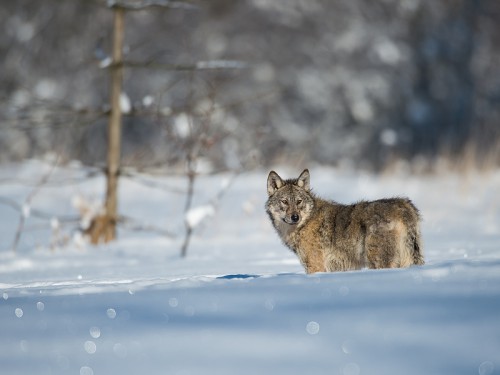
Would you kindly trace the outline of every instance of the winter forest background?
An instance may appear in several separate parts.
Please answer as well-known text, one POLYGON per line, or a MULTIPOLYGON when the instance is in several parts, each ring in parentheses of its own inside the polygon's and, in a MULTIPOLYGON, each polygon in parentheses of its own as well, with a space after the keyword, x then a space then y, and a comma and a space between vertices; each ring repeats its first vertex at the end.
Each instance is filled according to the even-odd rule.
POLYGON ((2 374, 219 374, 289 374, 385 375, 389 374, 500 375, 500 70, 500 0, 37 0, 3 0, 0 7, 0 366, 2 374), (305 168, 310 168, 312 189, 320 196, 343 203, 408 195, 422 213, 422 233, 426 265, 406 269, 360 270, 338 273, 306 275, 296 256, 281 243, 264 211, 267 175, 272 168, 285 178, 296 177, 305 168))
MULTIPOLYGON (((184 170, 188 155, 194 152, 203 171, 247 170, 279 163, 308 165, 313 162, 325 165, 348 165, 379 170, 403 161, 418 171, 431 171, 442 156, 454 165, 495 166, 500 162, 500 71, 500 3, 495 0, 387 0, 321 1, 214 0, 186 2, 164 2, 171 6, 128 11, 125 18, 124 60, 131 63, 124 68, 123 101, 124 110, 122 163, 126 166, 184 170)), ((109 111, 109 57, 111 53, 113 14, 105 1, 5 1, 0 8, 2 68, 0 72, 0 161, 11 161, 57 153, 64 160, 79 160, 86 165, 103 167, 106 157, 106 130, 109 111)))

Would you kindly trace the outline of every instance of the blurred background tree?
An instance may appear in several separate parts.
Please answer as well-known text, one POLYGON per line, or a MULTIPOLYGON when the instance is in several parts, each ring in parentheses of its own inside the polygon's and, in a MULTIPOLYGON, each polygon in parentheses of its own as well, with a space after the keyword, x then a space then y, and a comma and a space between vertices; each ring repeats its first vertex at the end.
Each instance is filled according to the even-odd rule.
MULTIPOLYGON (((442 157, 457 165, 467 164, 497 166, 500 162, 500 2, 496 0, 382 0, 215 0, 194 2, 198 10, 176 9, 132 12, 127 18, 123 59, 172 65, 220 60, 247 61, 247 70, 205 70, 193 75, 191 71, 154 69, 124 70, 122 163, 137 168, 165 167, 185 171, 186 158, 196 152, 198 169, 206 171, 239 170, 280 163, 305 164, 313 162, 334 165, 344 164, 380 170, 400 163, 423 170, 431 170, 442 157)), ((104 1, 18 0, 1 4, 0 19, 4 31, 0 35, 0 161, 18 160, 57 152, 65 160, 77 159, 88 165, 102 165, 106 159, 109 86, 107 60, 111 50, 112 15, 104 1)))

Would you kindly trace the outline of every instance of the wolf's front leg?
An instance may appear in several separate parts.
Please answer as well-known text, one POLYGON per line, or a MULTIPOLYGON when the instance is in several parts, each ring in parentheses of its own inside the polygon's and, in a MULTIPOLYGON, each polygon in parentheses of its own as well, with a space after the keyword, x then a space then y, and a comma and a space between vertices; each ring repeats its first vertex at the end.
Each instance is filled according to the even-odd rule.
POLYGON ((325 258, 325 271, 328 272, 346 271, 351 270, 361 269, 361 267, 355 262, 350 259, 346 256, 342 254, 330 253, 325 258))

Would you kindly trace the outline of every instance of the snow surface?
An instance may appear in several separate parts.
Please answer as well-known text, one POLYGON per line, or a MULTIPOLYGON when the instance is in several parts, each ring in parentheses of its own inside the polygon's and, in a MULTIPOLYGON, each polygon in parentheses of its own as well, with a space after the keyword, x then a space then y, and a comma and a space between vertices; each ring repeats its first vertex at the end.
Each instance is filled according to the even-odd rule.
MULTIPOLYGON (((0 197, 17 203, 18 210, 2 203, 0 209, 0 373, 4 374, 323 374, 500 374, 500 173, 432 176, 389 175, 379 176, 353 171, 319 167, 311 168, 311 184, 318 195, 344 202, 393 196, 409 196, 422 211, 426 266, 405 269, 305 275, 295 256, 282 245, 273 230, 263 209, 266 196, 266 171, 238 175, 221 198, 213 215, 202 215, 185 259, 179 257, 185 227, 184 194, 186 179, 139 176, 120 180, 120 213, 177 235, 172 238, 149 232, 119 231, 120 239, 112 244, 93 247, 83 244, 74 227, 63 220, 79 214, 71 203, 80 195, 92 202, 103 196, 104 182, 101 176, 86 178, 86 171, 77 165, 55 169, 42 187, 35 185, 52 167, 36 161, 0 166, 0 197), (15 252, 11 249, 22 213, 26 214, 23 234, 15 252), (39 212, 50 214, 40 220, 39 212)), ((196 182, 193 210, 213 202, 230 175, 201 176, 196 182)), ((292 177, 301 171, 276 167, 281 176, 292 177)))

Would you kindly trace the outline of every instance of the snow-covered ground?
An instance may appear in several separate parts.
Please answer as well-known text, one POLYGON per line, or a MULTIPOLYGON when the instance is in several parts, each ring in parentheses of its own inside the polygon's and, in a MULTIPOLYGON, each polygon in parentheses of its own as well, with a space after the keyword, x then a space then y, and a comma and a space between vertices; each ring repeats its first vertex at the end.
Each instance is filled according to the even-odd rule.
MULTIPOLYGON (((262 207, 266 198, 266 171, 254 172, 231 178, 230 174, 201 177, 196 182, 193 207, 207 207, 229 180, 231 184, 213 212, 202 209, 207 215, 197 228, 185 259, 179 258, 184 226, 184 178, 123 178, 120 182, 120 213, 175 234, 172 238, 149 232, 120 230, 120 240, 97 248, 82 243, 73 225, 49 218, 77 216, 73 203, 101 199, 105 187, 102 177, 84 178, 85 171, 77 166, 54 170, 39 188, 36 184, 52 167, 36 161, 0 166, 0 374, 331 374, 354 375, 365 374, 500 374, 500 173, 429 176, 390 175, 384 176, 319 167, 311 168, 311 183, 317 194, 343 202, 394 196, 409 196, 422 211, 426 266, 400 270, 375 270, 306 276, 294 255, 279 242, 262 207), (11 250, 22 212, 26 215, 24 229, 15 252, 11 250), (48 214, 48 219, 38 219, 39 213, 48 214), (21 210, 11 208, 16 201, 21 210)), ((302 171, 284 167, 276 170, 285 177, 293 177, 302 171)))

